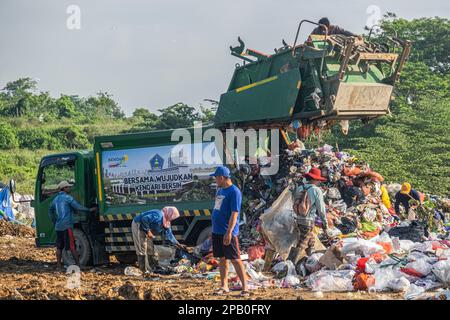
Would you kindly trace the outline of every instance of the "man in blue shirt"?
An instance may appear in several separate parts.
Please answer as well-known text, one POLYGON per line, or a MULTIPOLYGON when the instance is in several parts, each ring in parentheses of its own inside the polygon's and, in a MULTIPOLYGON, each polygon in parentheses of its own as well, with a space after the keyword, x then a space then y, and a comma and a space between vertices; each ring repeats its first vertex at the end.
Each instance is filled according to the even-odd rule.
POLYGON ((138 261, 139 269, 143 272, 151 272, 159 265, 155 255, 153 240, 156 235, 164 232, 167 240, 173 245, 184 250, 185 246, 179 243, 174 236, 171 227, 171 221, 177 219, 180 215, 176 207, 165 207, 161 210, 157 210, 157 209, 144 212, 133 219, 132 226, 132 234, 138 261))
POLYGON ((218 188, 216 195, 214 208, 212 215, 212 233, 213 251, 214 257, 220 258, 219 268, 221 279, 221 289, 216 293, 221 294, 229 292, 228 285, 228 274, 229 268, 228 261, 230 259, 242 284, 242 289, 241 296, 248 296, 246 277, 245 269, 240 258, 240 251, 238 242, 239 224, 239 215, 241 208, 242 196, 240 191, 232 182, 230 178, 230 171, 227 167, 221 166, 216 169, 216 172, 210 175, 215 177, 218 188))
POLYGON ((62 181, 57 185, 60 191, 51 203, 48 213, 51 220, 54 225, 56 233, 56 243, 57 251, 56 249, 57 269, 61 269, 62 265, 62 250, 70 250, 77 265, 80 265, 78 253, 76 250, 73 234, 73 215, 74 211, 95 211, 96 207, 89 209, 80 204, 69 194, 71 190, 71 185, 66 181, 62 181))

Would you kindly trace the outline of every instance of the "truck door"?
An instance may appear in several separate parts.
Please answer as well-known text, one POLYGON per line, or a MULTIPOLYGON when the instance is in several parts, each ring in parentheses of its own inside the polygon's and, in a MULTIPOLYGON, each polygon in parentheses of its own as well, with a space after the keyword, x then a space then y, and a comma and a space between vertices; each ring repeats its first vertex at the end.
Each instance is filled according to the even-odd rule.
POLYGON ((36 244, 39 246, 54 245, 56 237, 53 225, 48 215, 49 208, 58 191, 57 186, 61 181, 67 181, 73 185, 71 195, 81 203, 82 189, 82 184, 78 178, 81 174, 81 161, 76 154, 71 155, 58 155, 44 158, 41 162, 38 172, 35 195, 35 201, 34 203, 36 219, 36 244))

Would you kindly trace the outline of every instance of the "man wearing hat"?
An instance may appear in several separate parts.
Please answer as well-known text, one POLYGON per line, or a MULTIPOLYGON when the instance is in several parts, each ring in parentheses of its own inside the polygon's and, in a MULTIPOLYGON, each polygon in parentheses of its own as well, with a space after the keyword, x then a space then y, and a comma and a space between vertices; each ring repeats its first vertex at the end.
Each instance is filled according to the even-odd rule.
POLYGON ((408 214, 410 208, 409 201, 410 200, 417 200, 421 205, 422 203, 421 198, 419 192, 415 191, 417 190, 412 189, 411 184, 407 182, 405 182, 402 186, 400 191, 395 195, 395 211, 398 216, 400 216, 400 204, 402 204, 405 210, 406 214, 408 214))
POLYGON ((291 248, 288 258, 291 261, 295 264, 298 262, 301 252, 306 249, 306 255, 311 256, 315 242, 315 237, 313 231, 317 214, 322 222, 322 227, 326 236, 328 229, 324 197, 322 191, 318 186, 322 182, 327 180, 321 176, 321 170, 317 168, 313 168, 303 176, 306 178, 306 183, 304 186, 300 186, 296 191, 297 194, 305 190, 307 193, 307 201, 309 201, 309 209, 305 215, 297 215, 296 219, 299 231, 299 239, 297 245, 291 248))
POLYGON ((241 296, 248 296, 246 277, 245 269, 240 258, 240 252, 238 240, 239 226, 239 215, 241 208, 242 196, 240 190, 232 183, 231 178, 230 171, 227 167, 219 166, 211 176, 215 177, 218 188, 216 195, 214 207, 212 214, 212 237, 213 253, 214 257, 220 258, 219 267, 221 282, 221 287, 217 293, 222 294, 229 292, 228 283, 228 261, 230 259, 242 284, 242 289, 241 296))
POLYGON ((80 204, 69 194, 71 190, 72 185, 66 181, 62 181, 57 185, 59 192, 52 202, 50 206, 48 214, 55 228, 56 234, 56 248, 57 269, 61 269, 62 265, 62 250, 72 251, 71 252, 77 265, 80 266, 79 257, 75 245, 73 234, 73 215, 74 211, 95 211, 96 207, 89 209, 80 204))

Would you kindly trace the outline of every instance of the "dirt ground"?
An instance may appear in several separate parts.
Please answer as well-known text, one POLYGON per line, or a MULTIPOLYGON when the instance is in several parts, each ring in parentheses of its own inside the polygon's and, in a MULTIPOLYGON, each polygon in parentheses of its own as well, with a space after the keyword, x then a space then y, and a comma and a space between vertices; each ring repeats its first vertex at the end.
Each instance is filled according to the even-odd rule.
MULTIPOLYGON (((82 270, 80 281, 81 286, 76 289, 70 289, 66 286, 72 282, 65 272, 55 272, 54 248, 36 248, 32 237, 17 237, 3 234, 0 238, 0 299, 71 299, 75 300, 136 299, 147 299, 151 300, 168 299, 193 299, 197 300, 218 299, 239 299, 238 292, 232 292, 226 296, 214 296, 214 289, 218 288, 219 283, 212 280, 187 278, 182 276, 137 277, 124 275, 125 266, 114 260, 109 265, 82 270)), ((302 289, 267 288, 252 291, 251 299, 279 299, 302 300, 318 299, 335 300, 386 299, 402 299, 402 294, 372 294, 365 292, 337 293, 326 293, 322 295, 302 289)))

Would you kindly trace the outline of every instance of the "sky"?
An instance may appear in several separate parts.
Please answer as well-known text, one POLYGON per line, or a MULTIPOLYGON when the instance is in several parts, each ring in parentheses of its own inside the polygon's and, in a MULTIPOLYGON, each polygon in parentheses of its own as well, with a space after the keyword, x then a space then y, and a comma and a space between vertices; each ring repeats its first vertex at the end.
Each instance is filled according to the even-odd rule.
MULTIPOLYGON (((235 65, 242 61, 230 55, 229 45, 237 45, 238 35, 243 39, 247 47, 267 53, 273 53, 273 49, 280 47, 282 38, 292 45, 298 24, 302 19, 317 20, 326 15, 332 22, 356 33, 362 33, 365 25, 372 25, 384 12, 394 12, 400 17, 408 19, 437 16, 450 18, 450 0, 327 0, 315 1, 293 0, 251 0, 243 1, 227 0, 0 0, 0 89, 8 82, 25 76, 38 79, 38 91, 49 91, 52 96, 57 97, 61 94, 88 96, 103 91, 110 92, 128 116, 137 107, 143 107, 153 111, 181 102, 197 107, 207 99, 219 100, 221 94, 225 92, 231 79, 235 65)), ((314 26, 305 24, 301 31, 301 39, 305 38, 314 26)))

